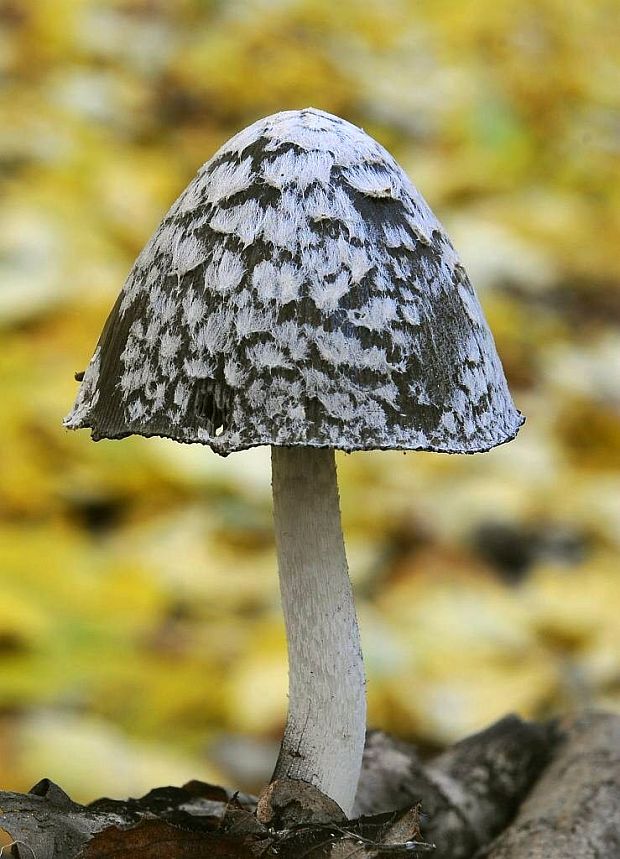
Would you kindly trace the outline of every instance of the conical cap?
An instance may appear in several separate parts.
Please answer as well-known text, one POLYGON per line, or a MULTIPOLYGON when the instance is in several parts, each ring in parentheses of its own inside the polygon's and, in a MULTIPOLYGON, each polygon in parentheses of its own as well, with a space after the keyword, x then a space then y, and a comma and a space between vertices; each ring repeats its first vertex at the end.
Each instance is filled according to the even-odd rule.
POLYGON ((258 445, 306 445, 347 450, 396 448, 470 453, 487 450, 514 437, 524 420, 513 404, 491 334, 469 280, 445 232, 418 191, 388 152, 360 129, 320 110, 282 111, 257 122, 229 140, 201 170, 172 207, 136 261, 107 322, 65 425, 72 429, 90 426, 94 439, 153 435, 206 444, 221 455, 258 445))

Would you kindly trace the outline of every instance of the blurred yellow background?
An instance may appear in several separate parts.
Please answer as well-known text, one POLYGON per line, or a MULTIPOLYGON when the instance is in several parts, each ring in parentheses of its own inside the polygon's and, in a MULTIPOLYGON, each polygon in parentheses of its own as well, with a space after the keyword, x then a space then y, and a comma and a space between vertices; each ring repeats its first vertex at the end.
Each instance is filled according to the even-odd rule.
POLYGON ((112 303, 135 256, 181 189, 226 138, 256 118, 283 109, 313 105, 358 123, 393 152, 441 218, 468 268, 494 333, 517 405, 529 419, 515 442, 472 458, 387 452, 339 457, 345 532, 360 617, 369 685, 370 723, 437 749, 511 711, 534 718, 593 704, 620 711, 620 296, 617 267, 620 244, 620 15, 617 0, 181 0, 0 0, 0 745, 0 785, 21 791, 48 775, 81 801, 103 794, 122 796, 194 777, 252 789, 270 774, 286 712, 286 658, 272 536, 268 450, 260 449, 221 459, 207 449, 157 439, 91 443, 87 432, 68 433, 60 426, 112 303))

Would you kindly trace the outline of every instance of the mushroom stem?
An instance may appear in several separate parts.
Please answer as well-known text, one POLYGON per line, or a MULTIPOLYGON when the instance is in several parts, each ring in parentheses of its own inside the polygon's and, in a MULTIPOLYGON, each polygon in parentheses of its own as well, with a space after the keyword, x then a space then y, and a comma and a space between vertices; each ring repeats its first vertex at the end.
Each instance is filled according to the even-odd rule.
POLYGON ((292 778, 311 783, 338 803, 346 814, 350 815, 360 773, 366 726, 365 680, 359 633, 342 534, 334 451, 326 448, 294 447, 272 447, 272 478, 275 530, 281 593, 288 645, 289 671, 289 708, 286 728, 273 778, 292 778))

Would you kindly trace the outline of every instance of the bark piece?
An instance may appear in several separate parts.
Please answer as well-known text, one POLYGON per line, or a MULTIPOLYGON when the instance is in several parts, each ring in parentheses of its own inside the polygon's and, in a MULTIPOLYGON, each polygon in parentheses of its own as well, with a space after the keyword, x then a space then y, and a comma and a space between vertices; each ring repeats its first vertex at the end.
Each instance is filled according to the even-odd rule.
POLYGON ((507 825, 520 803, 547 763, 553 746, 553 735, 549 727, 521 720, 515 716, 508 716, 483 731, 456 744, 427 765, 426 772, 442 794, 439 808, 435 811, 426 802, 425 809, 430 819, 429 831, 438 844, 445 845, 451 859, 467 854, 459 851, 459 841, 469 841, 478 846, 486 843, 507 825), (449 838, 450 823, 463 833, 449 838))
POLYGON ((88 842, 95 832, 105 826, 106 816, 97 812, 83 814, 84 809, 69 798, 66 793, 45 778, 27 794, 4 792, 0 793, 0 824, 16 843, 12 854, 22 859, 32 859, 32 855, 49 859, 65 859, 76 856, 82 846, 88 842))
POLYGON ((380 813, 410 805, 421 799, 429 785, 415 746, 376 729, 367 733, 361 773, 353 811, 355 815, 380 813))
POLYGON ((620 855, 620 717, 612 714, 590 713, 564 720, 557 725, 560 741, 553 760, 528 796, 511 826, 491 845, 479 855, 479 859, 593 859, 618 859, 620 855))
POLYGON ((522 799, 547 762, 552 740, 552 731, 547 727, 525 722, 514 716, 508 716, 485 730, 455 745, 428 763, 422 764, 413 747, 377 732, 369 737, 355 807, 356 812, 374 813, 423 801, 422 834, 425 840, 436 844, 435 859, 468 859, 480 847, 488 843, 511 819, 522 799))

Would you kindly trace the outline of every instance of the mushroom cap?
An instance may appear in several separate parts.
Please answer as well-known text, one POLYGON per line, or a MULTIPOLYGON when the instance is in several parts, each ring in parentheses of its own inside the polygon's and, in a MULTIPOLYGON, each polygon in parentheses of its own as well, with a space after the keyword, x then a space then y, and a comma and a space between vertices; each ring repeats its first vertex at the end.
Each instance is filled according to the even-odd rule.
POLYGON ((348 451, 363 449, 412 449, 454 453, 482 452, 513 438, 524 420, 513 404, 491 334, 471 284, 443 228, 397 162, 376 141, 354 125, 327 113, 312 108, 282 112, 259 120, 226 142, 180 195, 138 257, 108 319, 65 426, 72 429, 91 427, 94 440, 138 434, 206 444, 221 455, 259 445, 331 447, 348 451))

